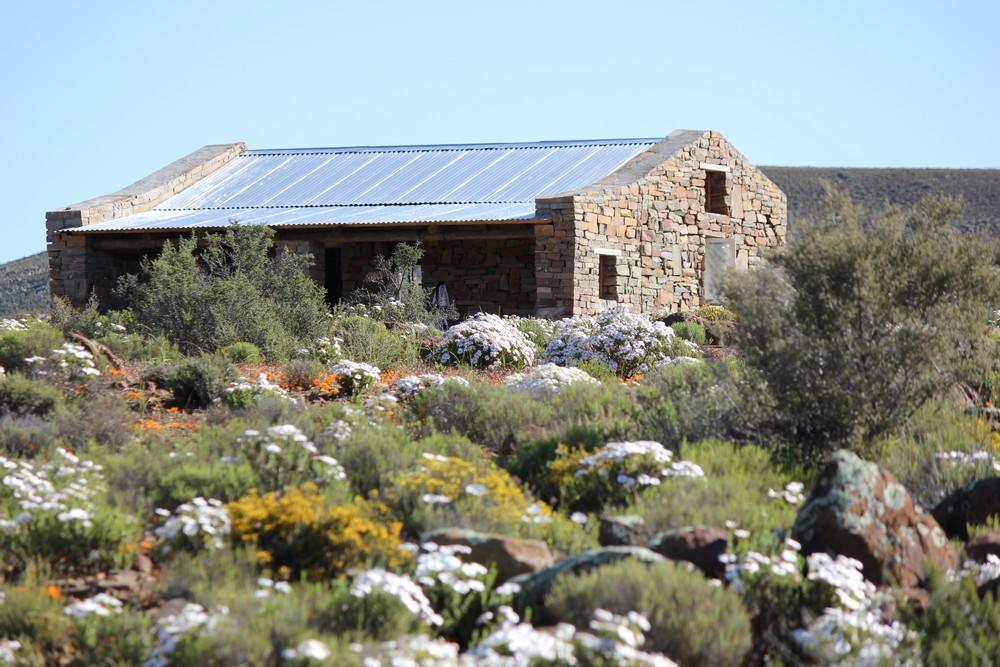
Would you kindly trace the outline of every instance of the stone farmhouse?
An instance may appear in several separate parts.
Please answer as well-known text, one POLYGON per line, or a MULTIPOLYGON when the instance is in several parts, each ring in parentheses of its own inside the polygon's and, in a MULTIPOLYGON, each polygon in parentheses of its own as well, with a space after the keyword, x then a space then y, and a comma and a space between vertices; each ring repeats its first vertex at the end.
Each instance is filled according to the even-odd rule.
POLYGON ((155 253, 170 239, 222 229, 231 223, 269 225, 276 231, 276 247, 314 255, 314 278, 325 286, 333 303, 361 285, 376 254, 390 252, 395 243, 420 241, 425 251, 420 278, 430 288, 443 282, 459 310, 554 316, 593 313, 619 303, 639 312, 668 312, 688 309, 718 299, 720 275, 730 269, 749 269, 762 260, 766 250, 783 244, 786 233, 786 199, 781 190, 715 131, 679 130, 663 138, 493 144, 250 150, 242 143, 206 146, 120 191, 46 213, 51 292, 79 305, 93 292, 105 303, 119 275, 136 271, 143 256, 155 253))

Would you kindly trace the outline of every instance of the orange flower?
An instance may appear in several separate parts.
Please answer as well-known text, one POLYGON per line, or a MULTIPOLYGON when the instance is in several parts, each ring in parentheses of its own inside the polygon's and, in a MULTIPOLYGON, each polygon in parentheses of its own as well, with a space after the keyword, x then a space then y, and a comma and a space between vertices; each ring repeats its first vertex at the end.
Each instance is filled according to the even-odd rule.
POLYGON ((160 423, 152 419, 144 419, 140 424, 140 428, 144 430, 157 431, 163 430, 164 426, 160 423))
POLYGON ((62 593, 61 589, 58 585, 52 584, 48 584, 46 587, 46 592, 48 596, 52 599, 57 599, 62 597, 62 593))
POLYGON ((167 409, 167 412, 176 414, 181 412, 181 408, 174 406, 176 407, 171 407, 167 409))
POLYGON ((127 375, 127 371, 123 369, 110 368, 108 372, 111 376, 115 377, 119 377, 127 375))
POLYGON ((137 400, 143 398, 145 394, 143 391, 131 390, 126 393, 126 398, 130 400, 137 400))

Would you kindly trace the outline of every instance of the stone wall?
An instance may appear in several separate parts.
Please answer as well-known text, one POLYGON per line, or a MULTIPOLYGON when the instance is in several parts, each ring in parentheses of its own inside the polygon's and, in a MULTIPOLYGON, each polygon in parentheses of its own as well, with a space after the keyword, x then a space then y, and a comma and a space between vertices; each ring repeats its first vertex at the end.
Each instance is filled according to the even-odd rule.
POLYGON ((689 309, 704 303, 703 278, 706 240, 710 238, 734 238, 736 269, 750 269, 762 261, 766 250, 783 244, 786 232, 786 201, 783 193, 717 132, 678 131, 600 183, 584 191, 537 201, 537 212, 553 220, 553 235, 538 240, 535 253, 538 276, 537 299, 540 314, 557 315, 596 313, 620 302, 639 312, 669 312, 689 309), (728 214, 706 212, 706 171, 724 174, 728 214), (616 293, 614 299, 602 298, 599 283, 600 255, 615 255, 616 293))
POLYGON ((61 229, 76 228, 147 211, 222 166, 245 150, 245 143, 206 146, 176 161, 145 178, 115 193, 46 213, 46 229, 50 276, 50 295, 62 297, 77 305, 83 304, 96 285, 104 292, 107 285, 98 285, 97 271, 103 259, 89 247, 87 237, 70 233, 59 233, 61 229))
MULTIPOLYGON (((503 240, 486 240, 426 241, 422 243, 425 253, 421 264, 424 287, 432 288, 442 281, 446 284, 451 298, 463 314, 481 311, 508 314, 530 314, 534 312, 536 289, 534 271, 534 241, 530 239, 507 239, 503 240)), ((377 254, 389 254, 392 250, 392 243, 353 243, 342 246, 343 287, 345 296, 361 286, 372 267, 372 261, 377 254)))

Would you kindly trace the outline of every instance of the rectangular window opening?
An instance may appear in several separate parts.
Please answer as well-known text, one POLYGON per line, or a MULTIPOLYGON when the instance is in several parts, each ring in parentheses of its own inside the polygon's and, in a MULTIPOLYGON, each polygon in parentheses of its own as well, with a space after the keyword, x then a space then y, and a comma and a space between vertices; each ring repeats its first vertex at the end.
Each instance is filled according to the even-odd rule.
POLYGON ((706 170, 705 181, 705 208, 706 212, 725 215, 729 215, 729 210, 726 201, 727 174, 723 171, 706 170))
POLYGON ((703 297, 705 301, 711 303, 720 301, 722 294, 722 287, 724 276, 736 266, 736 253, 735 238, 730 237, 726 238, 707 238, 704 253, 703 278, 703 297))
POLYGON ((601 254, 599 257, 599 282, 600 298, 604 299, 617 301, 618 297, 617 274, 617 256, 608 254, 601 254))

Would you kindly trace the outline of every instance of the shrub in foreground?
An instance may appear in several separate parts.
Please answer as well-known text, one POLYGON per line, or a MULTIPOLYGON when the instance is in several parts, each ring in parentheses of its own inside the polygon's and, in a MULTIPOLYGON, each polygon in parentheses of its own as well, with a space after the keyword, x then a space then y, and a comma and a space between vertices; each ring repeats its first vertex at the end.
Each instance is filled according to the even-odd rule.
POLYGON ((32 415, 42 417, 49 415, 63 403, 62 392, 56 387, 43 380, 32 379, 16 374, 0 375, 0 415, 32 415))
POLYGON ((0 366, 8 372, 29 369, 26 359, 33 357, 47 357, 64 343, 63 335, 60 330, 42 321, 31 321, 22 329, 0 331, 0 366))
POLYGON ((177 402, 188 407, 205 407, 223 396, 227 387, 235 378, 235 372, 229 362, 222 358, 210 355, 188 358, 174 365, 168 366, 159 372, 165 387, 172 392, 177 402))
POLYGON ((572 623, 580 628, 587 628, 595 609, 603 609, 619 614, 637 611, 646 615, 652 627, 646 635, 645 649, 665 654, 679 664, 706 667, 740 664, 750 648, 752 639, 750 621, 737 593, 732 590, 714 586, 698 571, 682 563, 664 562, 648 565, 632 559, 600 567, 580 575, 561 575, 545 598, 545 610, 553 618, 572 623))

